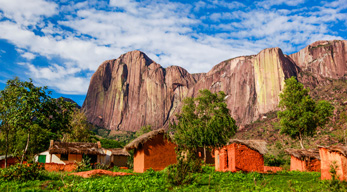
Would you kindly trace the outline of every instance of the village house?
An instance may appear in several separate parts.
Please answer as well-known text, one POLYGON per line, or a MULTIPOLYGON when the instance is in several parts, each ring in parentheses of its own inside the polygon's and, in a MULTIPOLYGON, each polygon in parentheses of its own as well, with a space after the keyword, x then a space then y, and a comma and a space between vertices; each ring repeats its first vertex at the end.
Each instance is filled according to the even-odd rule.
POLYGON ((260 172, 264 172, 264 160, 263 156, 267 151, 266 142, 262 140, 243 140, 231 139, 226 146, 215 150, 215 170, 218 171, 224 171, 222 172, 229 171, 233 172, 242 171, 249 172, 253 171, 260 172))
MULTIPOLYGON (((13 165, 17 163, 17 159, 11 154, 10 154, 8 155, 7 156, 7 166, 13 165)), ((0 158, 0 168, 5 168, 5 155, 1 155, 0 158)))
POLYGON ((176 145, 171 142, 169 138, 165 137, 165 133, 164 129, 158 129, 142 135, 131 142, 125 146, 126 151, 134 150, 134 172, 142 173, 151 168, 155 170, 162 170, 169 165, 176 163, 176 156, 175 149, 176 145))
POLYGON ((336 171, 336 175, 338 176, 338 179, 342 181, 342 180, 347 181, 347 146, 339 145, 335 145, 337 146, 318 146, 321 160, 321 179, 324 180, 329 179, 327 180, 332 179, 332 176, 330 172, 332 166, 333 167, 334 167, 336 171))
POLYGON ((127 165, 128 158, 130 155, 125 149, 121 148, 116 148, 114 149, 107 149, 107 151, 110 151, 110 164, 113 166, 122 167, 126 167, 127 165))
POLYGON ((49 150, 41 153, 36 157, 36 161, 42 163, 50 163, 65 164, 78 162, 82 161, 83 156, 86 156, 90 158, 90 163, 103 163, 105 154, 104 150, 101 147, 101 143, 98 141, 97 143, 75 142, 65 142, 55 141, 51 140, 50 143, 49 150))
POLYGON ((321 168, 321 164, 320 157, 318 149, 316 150, 308 149, 310 150, 304 149, 287 149, 284 151, 290 155, 291 155, 290 171, 311 171, 320 172, 321 168))

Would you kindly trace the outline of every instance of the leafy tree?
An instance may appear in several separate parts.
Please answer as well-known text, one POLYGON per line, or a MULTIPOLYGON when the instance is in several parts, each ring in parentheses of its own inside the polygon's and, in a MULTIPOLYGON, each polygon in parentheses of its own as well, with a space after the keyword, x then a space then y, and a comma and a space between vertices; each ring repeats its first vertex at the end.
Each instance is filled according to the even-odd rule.
POLYGON ((206 162, 206 147, 223 147, 235 133, 237 128, 235 121, 230 115, 230 113, 224 98, 226 96, 224 92, 212 93, 209 90, 205 89, 199 91, 199 96, 195 98, 186 98, 184 101, 184 105, 181 113, 177 115, 178 123, 173 125, 175 132, 175 141, 180 147, 194 151, 199 147, 204 147, 204 159, 206 162))
MULTIPOLYGON (((21 163, 23 161, 29 148, 29 144, 31 140, 36 141, 41 141, 47 139, 46 143, 37 143, 31 148, 39 150, 36 145, 45 145, 49 143, 49 138, 58 138, 62 136, 63 132, 69 129, 69 123, 71 119, 71 112, 74 105, 68 102, 63 101, 63 99, 54 99, 49 96, 50 92, 47 92, 47 87, 35 87, 32 80, 22 82, 17 78, 7 81, 7 84, 4 90, 0 91, 0 118, 2 134, 6 134, 6 143, 5 150, 7 155, 10 146, 8 145, 10 136, 15 142, 17 148, 11 149, 15 151, 22 151, 21 163), (10 130, 15 129, 14 132, 10 130), (9 135, 11 132, 13 135, 9 135)), ((31 150, 32 153, 40 152, 35 150, 31 150)))
POLYGON ((283 110, 278 112, 278 117, 282 126, 281 133, 289 135, 292 139, 299 139, 300 145, 304 149, 303 141, 304 137, 313 136, 316 131, 317 127, 324 126, 332 115, 332 112, 334 108, 330 103, 324 100, 316 102, 310 97, 309 93, 309 89, 304 88, 303 84, 297 81, 295 77, 291 77, 285 81, 285 87, 283 91, 280 95, 279 107, 283 110))
POLYGON ((63 139, 61 139, 65 141, 82 142, 90 142, 92 138, 91 137, 91 131, 93 128, 93 127, 89 122, 88 124, 87 119, 84 112, 81 112, 79 109, 75 108, 72 113, 71 115, 72 115, 70 123, 70 130, 64 134, 63 139))

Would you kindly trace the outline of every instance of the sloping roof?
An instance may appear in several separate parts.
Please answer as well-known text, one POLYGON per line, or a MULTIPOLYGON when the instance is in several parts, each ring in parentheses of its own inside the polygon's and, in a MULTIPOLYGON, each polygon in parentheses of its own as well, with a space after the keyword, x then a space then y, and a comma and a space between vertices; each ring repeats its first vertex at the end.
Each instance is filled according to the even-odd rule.
POLYGON ((163 128, 160 129, 152 131, 144 134, 135 139, 124 147, 127 151, 131 150, 132 149, 137 149, 143 145, 146 142, 152 139, 159 134, 163 134, 165 132, 163 128))
MULTIPOLYGON (((11 154, 9 154, 8 153, 7 158, 11 158, 15 156, 11 154)), ((5 155, 1 155, 0 158, 0 160, 4 160, 5 159, 5 155)))
POLYGON ((108 149, 106 150, 110 150, 112 155, 119 156, 130 156, 130 155, 125 149, 121 148, 116 148, 112 149, 108 149))
POLYGON ((233 143, 237 143, 245 145, 250 148, 257 151, 263 155, 267 153, 268 150, 267 149, 266 145, 267 145, 266 141, 262 140, 242 140, 234 139, 230 139, 227 145, 229 145, 233 143))
POLYGON ((315 149, 287 149, 284 151, 290 155, 302 160, 308 157, 311 158, 317 159, 320 160, 320 157, 318 149, 314 150, 315 149))
POLYGON ((52 154, 80 154, 99 155, 105 155, 102 149, 98 145, 97 143, 76 142, 63 142, 55 141, 50 145, 49 149, 49 153, 52 154))
POLYGON ((347 157, 347 146, 341 145, 337 145, 333 146, 317 146, 320 148, 325 148, 329 150, 329 152, 337 152, 341 154, 346 157, 347 157))

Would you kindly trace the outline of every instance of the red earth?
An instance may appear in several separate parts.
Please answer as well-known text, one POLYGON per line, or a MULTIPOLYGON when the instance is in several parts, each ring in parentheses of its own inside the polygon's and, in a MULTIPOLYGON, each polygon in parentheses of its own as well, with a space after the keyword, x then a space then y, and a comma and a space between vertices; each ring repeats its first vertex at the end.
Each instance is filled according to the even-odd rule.
POLYGON ((99 169, 95 169, 95 170, 88 171, 75 173, 71 173, 71 175, 82 176, 80 177, 86 178, 93 177, 91 176, 98 175, 96 176, 105 175, 114 176, 118 176, 133 175, 130 173, 118 172, 114 172, 106 170, 99 169))

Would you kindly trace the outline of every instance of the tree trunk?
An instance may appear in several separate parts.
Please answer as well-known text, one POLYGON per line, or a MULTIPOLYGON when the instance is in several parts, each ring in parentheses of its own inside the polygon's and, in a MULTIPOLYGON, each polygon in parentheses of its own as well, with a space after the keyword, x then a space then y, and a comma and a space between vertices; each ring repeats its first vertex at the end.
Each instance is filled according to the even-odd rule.
POLYGON ((5 168, 7 168, 7 163, 8 149, 8 140, 9 130, 7 126, 6 127, 6 132, 7 130, 6 135, 6 147, 5 151, 6 149, 5 154, 5 168))
POLYGON ((204 151, 204 163, 206 163, 206 146, 203 147, 204 151))
POLYGON ((303 145, 303 139, 301 134, 299 131, 299 139, 300 145, 302 149, 305 149, 303 145))
POLYGON ((21 165, 23 163, 25 155, 27 151, 30 139, 30 133, 28 130, 28 134, 26 146, 23 153, 21 160, 21 165))

